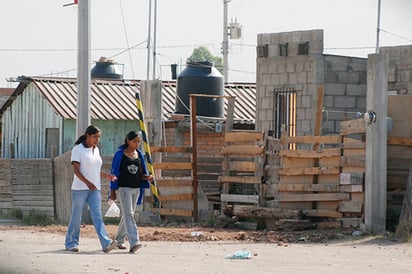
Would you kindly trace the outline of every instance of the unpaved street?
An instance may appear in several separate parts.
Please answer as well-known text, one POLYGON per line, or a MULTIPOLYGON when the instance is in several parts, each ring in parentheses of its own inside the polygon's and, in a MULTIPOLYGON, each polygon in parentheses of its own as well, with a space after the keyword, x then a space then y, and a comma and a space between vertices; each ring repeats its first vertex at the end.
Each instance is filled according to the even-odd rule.
POLYGON ((71 253, 64 250, 64 235, 60 233, 41 232, 34 230, 15 230, 11 229, 0 230, 0 273, 161 273, 314 273, 318 274, 325 273, 392 273, 410 273, 412 262, 412 243, 395 243, 387 240, 365 239, 356 241, 352 240, 324 244, 302 243, 290 244, 262 243, 215 241, 191 242, 171 242, 153 241, 143 242, 144 248, 135 254, 129 254, 124 250, 115 250, 107 255, 101 251, 97 238, 90 235, 81 237, 80 253, 71 253), (252 255, 252 259, 227 259, 226 256, 242 249, 250 251, 252 255))

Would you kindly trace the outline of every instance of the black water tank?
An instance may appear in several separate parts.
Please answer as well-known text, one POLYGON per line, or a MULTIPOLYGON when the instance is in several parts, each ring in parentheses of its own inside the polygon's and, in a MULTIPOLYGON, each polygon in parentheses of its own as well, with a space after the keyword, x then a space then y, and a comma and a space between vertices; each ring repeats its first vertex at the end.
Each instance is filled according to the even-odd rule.
MULTIPOLYGON (((220 72, 215 68, 211 62, 187 62, 186 67, 178 76, 177 81, 177 93, 175 113, 182 114, 189 114, 190 102, 189 94, 202 94, 224 96, 224 78, 220 72)), ((199 97, 196 98, 196 110, 198 116, 217 117, 224 117, 224 98, 199 97)))
POLYGON ((101 57, 96 63, 94 67, 92 68, 91 72, 91 76, 92 78, 113 79, 123 79, 123 73, 121 69, 120 68, 121 65, 114 62, 114 60, 108 59, 104 57, 101 57))

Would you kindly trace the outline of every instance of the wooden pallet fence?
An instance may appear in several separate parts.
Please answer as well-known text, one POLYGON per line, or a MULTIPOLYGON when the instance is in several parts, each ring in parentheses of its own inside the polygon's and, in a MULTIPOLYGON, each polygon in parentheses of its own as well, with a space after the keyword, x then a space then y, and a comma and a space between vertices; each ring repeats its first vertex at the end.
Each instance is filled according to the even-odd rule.
POLYGON ((153 208, 152 210, 157 212, 162 216, 170 216, 193 217, 193 192, 192 165, 191 159, 192 147, 187 147, 170 146, 166 147, 151 147, 151 151, 154 156, 153 159, 161 159, 153 164, 156 176, 156 181, 159 193, 159 197, 161 204, 161 208, 153 208))
POLYGON ((340 136, 308 136, 282 137, 281 141, 283 149, 279 152, 281 159, 281 166, 279 171, 280 179, 278 186, 278 195, 279 205, 281 208, 294 210, 302 210, 306 216, 313 217, 338 218, 343 216, 337 210, 340 201, 345 201, 350 199, 350 195, 346 193, 341 193, 339 187, 340 159, 341 151, 339 147, 340 143, 340 136), (293 150, 289 150, 288 147, 297 147, 293 150))
POLYGON ((350 201, 341 201, 339 204, 338 211, 343 214, 342 219, 342 223, 344 227, 355 227, 363 222, 365 197, 364 187, 366 144, 364 140, 365 139, 366 127, 364 119, 358 119, 354 120, 344 121, 340 122, 341 146, 342 150, 340 164, 341 169, 340 174, 340 192, 350 194, 350 201))
POLYGON ((230 205, 242 205, 247 204, 257 206, 261 203, 261 189, 263 173, 264 153, 264 132, 226 132, 224 138, 224 146, 222 150, 223 159, 222 164, 222 176, 218 177, 222 188, 220 197, 221 201, 221 211, 223 212, 230 205))

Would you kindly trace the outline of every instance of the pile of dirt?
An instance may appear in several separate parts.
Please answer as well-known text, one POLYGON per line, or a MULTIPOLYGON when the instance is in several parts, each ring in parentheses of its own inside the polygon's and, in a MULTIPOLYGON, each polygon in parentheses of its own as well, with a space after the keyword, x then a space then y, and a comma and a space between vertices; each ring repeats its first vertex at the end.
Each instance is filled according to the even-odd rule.
MULTIPOLYGON (((258 231, 231 229, 226 229, 196 226, 181 226, 167 227, 139 226, 140 241, 170 241, 185 242, 208 241, 235 241, 275 243, 281 244, 301 242, 326 242, 334 240, 340 240, 351 235, 349 231, 345 232, 340 230, 315 230, 282 232, 278 231, 258 231)), ((64 235, 67 230, 67 226, 56 225, 44 226, 33 226, 13 225, 1 225, 0 230, 25 230, 34 233, 52 233, 64 235)), ((96 237, 93 225, 82 225, 81 230, 81 237, 96 237)), ((114 237, 116 235, 117 225, 105 225, 110 236, 114 237)))

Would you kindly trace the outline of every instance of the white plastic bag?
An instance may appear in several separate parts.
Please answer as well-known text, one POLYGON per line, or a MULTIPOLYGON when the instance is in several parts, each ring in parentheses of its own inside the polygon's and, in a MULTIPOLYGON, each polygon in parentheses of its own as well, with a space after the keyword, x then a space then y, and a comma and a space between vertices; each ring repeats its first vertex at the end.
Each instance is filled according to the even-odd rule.
POLYGON ((120 215, 120 210, 116 203, 113 201, 109 201, 110 206, 105 215, 103 216, 108 217, 119 217, 120 215))

